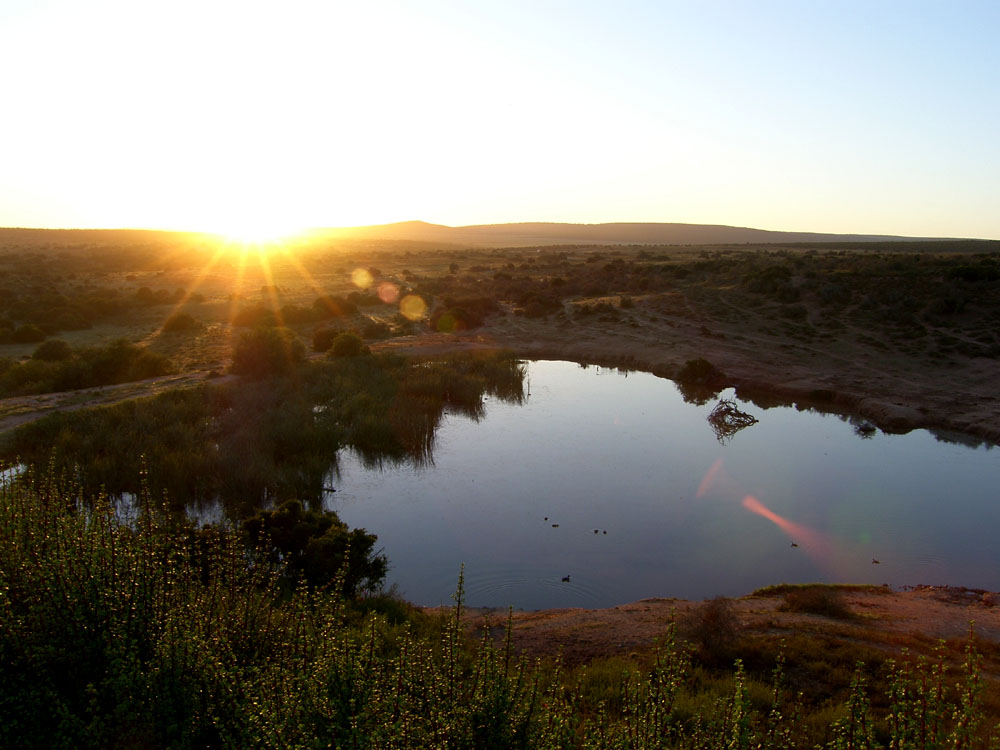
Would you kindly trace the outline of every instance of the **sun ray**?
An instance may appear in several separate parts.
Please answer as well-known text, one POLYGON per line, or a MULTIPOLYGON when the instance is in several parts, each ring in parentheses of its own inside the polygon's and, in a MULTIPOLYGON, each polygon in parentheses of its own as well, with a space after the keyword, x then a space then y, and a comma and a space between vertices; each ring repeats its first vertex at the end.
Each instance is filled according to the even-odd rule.
POLYGON ((240 248, 239 259, 236 275, 230 297, 230 306, 228 318, 231 334, 232 323, 236 316, 242 295, 242 287, 246 272, 247 254, 247 247, 240 248))
POLYGON ((271 303, 271 308, 275 316, 276 321, 280 327, 284 327, 285 323, 279 306, 280 300, 277 293, 277 289, 269 260, 266 254, 258 252, 258 261, 266 283, 264 286, 268 297, 271 303))
POLYGON ((306 283, 320 298, 325 298, 327 293, 308 270, 289 249, 282 247, 279 250, 289 263, 295 268, 306 283))
POLYGON ((772 522, 787 535, 790 541, 803 549, 808 556, 826 569, 831 569, 838 561, 838 552, 837 545, 825 534, 802 524, 794 522, 773 511, 752 495, 746 495, 741 502, 742 506, 752 513, 772 522))
POLYGON ((189 289, 186 289, 182 298, 173 306, 161 325, 151 338, 154 339, 162 334, 165 323, 186 304, 197 291, 217 264, 224 253, 224 248, 220 246, 194 279, 189 289))

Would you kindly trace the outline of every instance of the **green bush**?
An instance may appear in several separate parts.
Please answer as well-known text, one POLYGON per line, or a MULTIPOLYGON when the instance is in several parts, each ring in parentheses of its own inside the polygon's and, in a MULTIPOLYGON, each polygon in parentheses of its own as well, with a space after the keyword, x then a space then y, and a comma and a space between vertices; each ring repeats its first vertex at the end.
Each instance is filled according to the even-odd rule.
POLYGON ((284 374, 290 371, 304 359, 306 349, 291 330, 269 327, 261 327, 240 336, 234 347, 232 367, 232 372, 252 378, 262 378, 284 374))
POLYGON ((56 392, 129 382, 167 374, 173 370, 169 359, 123 340, 117 340, 105 346, 71 350, 65 342, 57 341, 47 342, 38 347, 33 358, 9 368, 0 375, 0 394, 13 395, 56 392))
POLYGON ((363 341, 357 334, 350 332, 341 332, 333 340, 329 349, 329 356, 336 358, 347 357, 354 357, 368 351, 363 341))

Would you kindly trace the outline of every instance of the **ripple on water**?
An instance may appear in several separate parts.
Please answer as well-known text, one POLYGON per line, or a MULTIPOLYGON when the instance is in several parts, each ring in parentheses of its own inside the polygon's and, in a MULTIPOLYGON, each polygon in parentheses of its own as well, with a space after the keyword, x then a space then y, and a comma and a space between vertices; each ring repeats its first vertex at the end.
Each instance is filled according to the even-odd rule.
POLYGON ((560 606, 562 598, 574 606, 599 606, 612 592, 610 587, 600 585, 584 576, 570 574, 533 574, 497 567, 486 570, 474 571, 466 570, 465 590, 466 600, 470 606, 506 606, 514 603, 520 608, 560 606), (568 575, 570 581, 563 580, 568 575))

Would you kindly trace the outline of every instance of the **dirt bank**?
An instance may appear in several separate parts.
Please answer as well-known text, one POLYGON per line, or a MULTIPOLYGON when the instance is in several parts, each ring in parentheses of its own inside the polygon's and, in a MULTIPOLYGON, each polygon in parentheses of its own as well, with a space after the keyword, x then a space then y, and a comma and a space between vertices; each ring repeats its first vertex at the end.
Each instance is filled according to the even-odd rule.
MULTIPOLYGON (((819 633, 896 653, 903 647, 928 653, 939 640, 960 640, 966 638, 973 621, 977 640, 1000 643, 1000 594, 963 588, 922 586, 898 592, 884 587, 843 587, 836 587, 850 616, 843 618, 783 610, 787 602, 780 593, 753 595, 731 600, 739 632, 778 639, 797 633, 819 633)), ((594 658, 639 653, 651 648, 673 620, 680 623, 704 603, 677 599, 646 599, 629 604, 594 610, 576 608, 513 612, 513 643, 518 650, 532 657, 561 655, 568 664, 584 663, 594 658)), ((508 614, 507 610, 477 609, 466 611, 465 620, 470 633, 481 633, 486 626, 497 639, 501 637, 508 614)))

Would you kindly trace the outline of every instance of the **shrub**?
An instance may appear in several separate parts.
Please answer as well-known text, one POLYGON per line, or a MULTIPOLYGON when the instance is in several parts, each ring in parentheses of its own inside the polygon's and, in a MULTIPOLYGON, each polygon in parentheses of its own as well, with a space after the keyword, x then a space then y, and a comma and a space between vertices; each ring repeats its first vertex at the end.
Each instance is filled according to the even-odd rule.
POLYGON ((72 354, 72 349, 68 343, 59 339, 52 339, 44 342, 37 347, 31 358, 40 360, 53 362, 58 361, 63 361, 71 358, 72 354))
POLYGON ((377 538, 363 529, 350 530, 333 512, 306 511, 298 500, 288 500, 274 511, 262 511, 243 522, 243 527, 250 550, 263 546, 273 560, 284 564, 288 582, 293 584, 300 575, 311 586, 321 586, 333 583, 338 573, 342 573, 342 593, 350 598, 361 592, 376 592, 381 586, 389 565, 384 555, 372 553, 377 538))
POLYGON ((242 327, 254 327, 273 326, 277 324, 277 318, 274 311, 260 305, 243 308, 234 315, 231 322, 233 326, 242 327))
POLYGON ((176 312, 168 317, 163 325, 163 331, 172 333, 176 332, 181 333, 197 331, 204 327, 202 323, 197 320, 187 312, 176 312))
POLYGON ((784 603, 780 606, 781 611, 806 613, 819 615, 837 619, 851 619, 855 616, 848 608, 840 592, 833 588, 817 586, 788 590, 784 595, 784 603))
POLYGON ((738 622, 732 603, 729 599, 720 596, 704 602, 694 609, 681 621, 681 633, 696 645, 699 657, 707 664, 720 665, 731 661, 737 640, 738 622))
POLYGON ((344 331, 338 328, 325 327, 327 328, 318 327, 313 331, 312 342, 312 349, 316 352, 327 352, 331 347, 335 338, 344 331))
POLYGON ((356 305, 352 302, 343 297, 330 297, 324 296, 316 299, 313 304, 313 309, 318 316, 327 318, 332 317, 343 317, 357 313, 358 309, 356 305))
POLYGON ((28 343, 41 342, 46 338, 46 334, 39 326, 32 324, 25 324, 13 331, 11 335, 11 340, 15 343, 28 343))
POLYGON ((329 349, 329 356, 334 357, 353 357, 368 351, 362 340, 358 335, 351 332, 342 332, 335 337, 329 349))
POLYGON ((361 335, 366 339, 383 339, 392 336, 392 329, 388 324, 380 320, 369 318, 363 324, 361 328, 361 335))
POLYGON ((305 351, 304 346, 290 330, 281 328, 262 327, 242 335, 234 347, 232 372, 254 378, 260 378, 284 374, 288 372, 304 359, 305 351))

